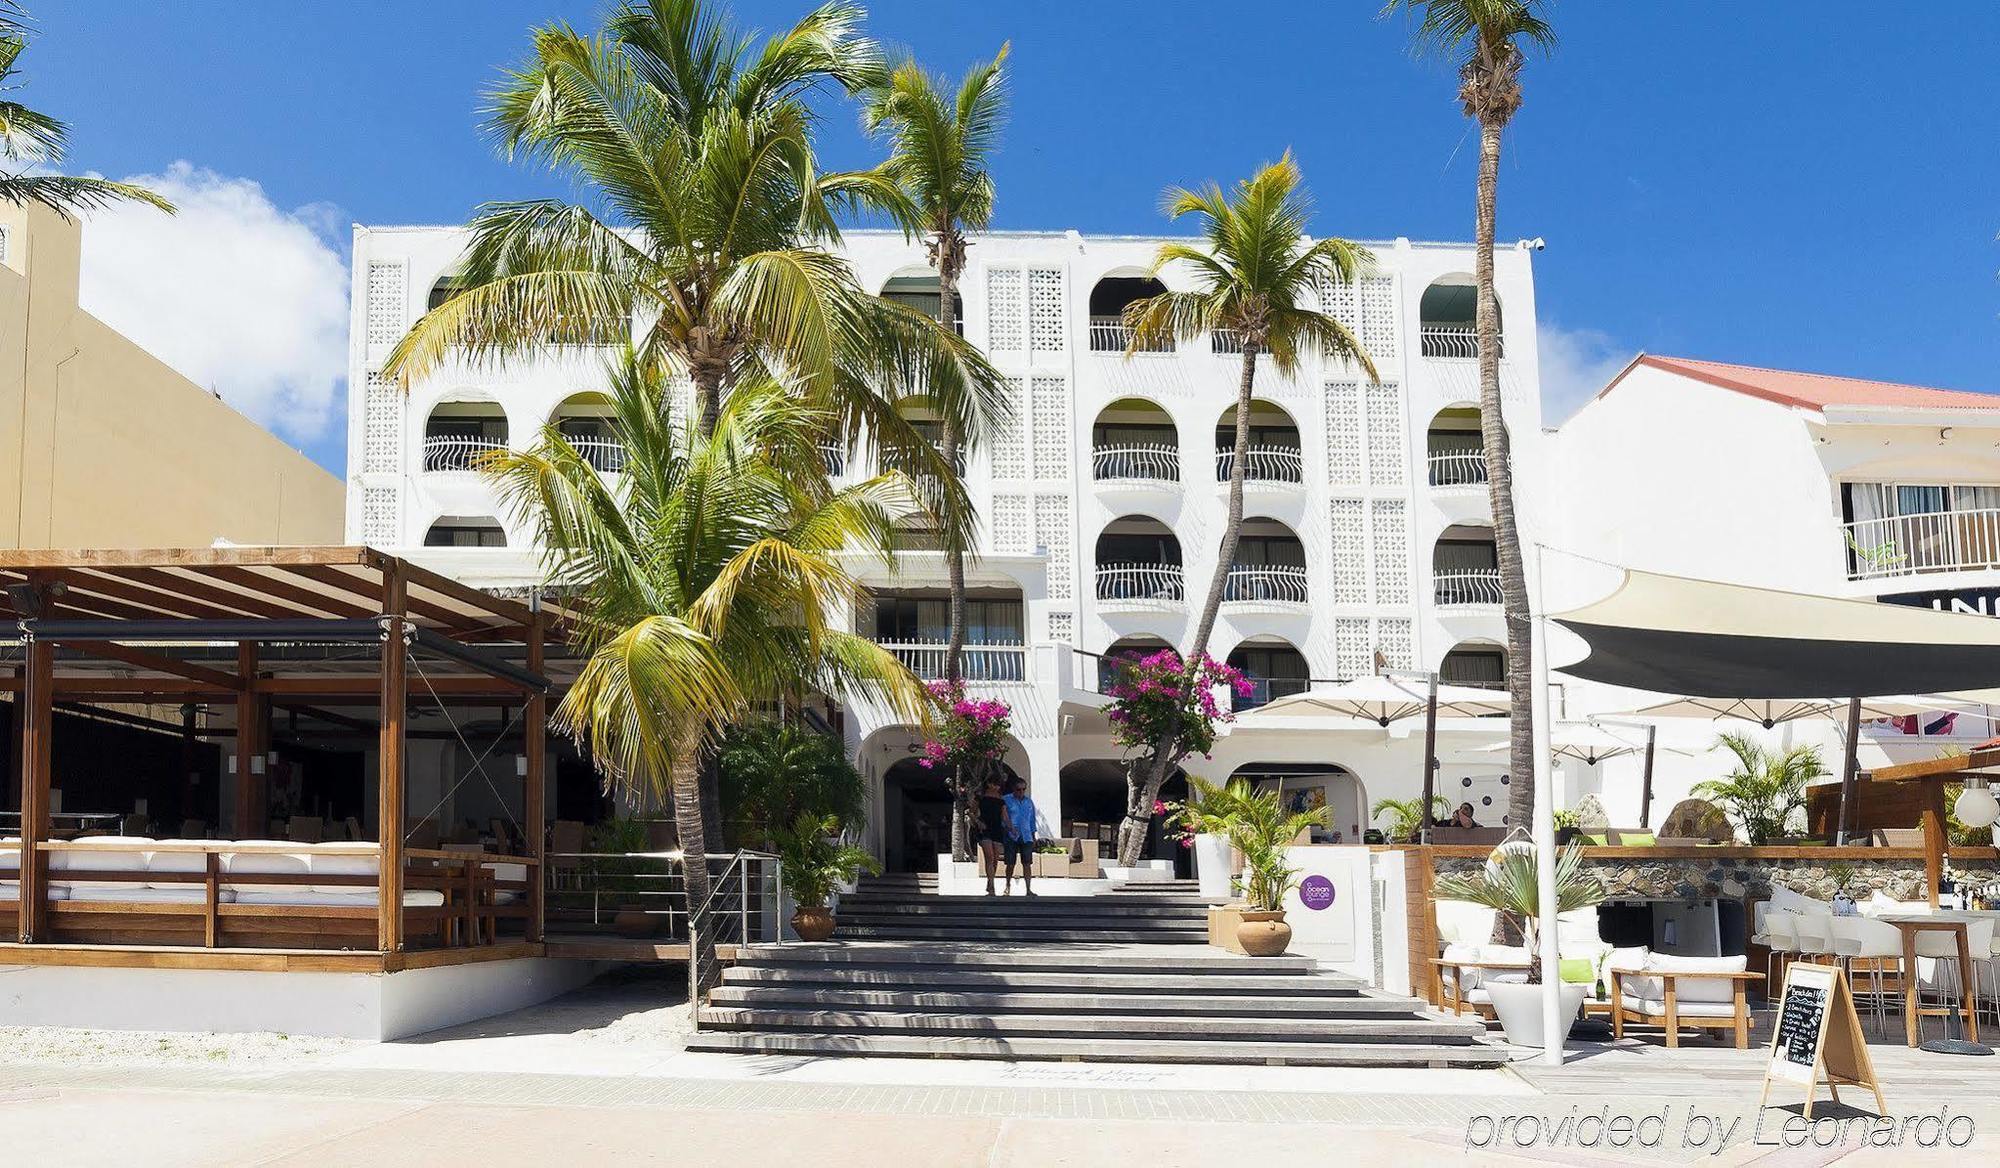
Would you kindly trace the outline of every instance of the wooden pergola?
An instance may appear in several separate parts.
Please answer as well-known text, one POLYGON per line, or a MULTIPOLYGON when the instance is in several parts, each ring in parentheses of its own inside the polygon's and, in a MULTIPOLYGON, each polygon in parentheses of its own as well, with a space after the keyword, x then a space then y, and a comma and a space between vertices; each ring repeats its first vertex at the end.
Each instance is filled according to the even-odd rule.
MULTIPOLYGON (((404 880, 408 861, 446 862, 405 846, 407 715, 412 701, 518 704, 525 732, 523 818, 528 855, 504 859, 527 867, 524 943, 542 941, 547 702, 563 683, 550 677, 550 647, 571 615, 557 604, 492 595, 365 546, 116 550, 0 550, 0 640, 19 643, 20 662, 0 683, 18 709, 21 833, 17 938, 22 947, 47 942, 49 857, 69 846, 50 837, 53 730, 58 707, 172 701, 234 706, 236 760, 260 760, 269 747, 273 709, 324 711, 327 706, 379 706, 377 833, 380 858, 373 937, 377 968, 402 968, 405 948, 404 880), (422 674, 413 693, 411 664, 422 674)), ((260 768, 239 765, 229 819, 239 838, 254 837, 261 795, 260 768)), ((205 937, 211 949, 249 905, 216 905, 217 857, 209 853, 205 937)), ((477 946, 484 931, 469 909, 459 946, 477 946)), ((183 906, 166 906, 153 915, 184 915, 183 906)))
POLYGON ((1965 755, 1923 760, 1877 769, 1867 774, 1871 782, 1921 782, 1927 784, 1921 820, 1930 902, 1936 905, 1949 841, 1945 819, 1944 786, 1951 781, 1962 781, 1973 775, 1990 776, 1990 772, 2000 769, 2000 747, 1980 747, 1965 755))

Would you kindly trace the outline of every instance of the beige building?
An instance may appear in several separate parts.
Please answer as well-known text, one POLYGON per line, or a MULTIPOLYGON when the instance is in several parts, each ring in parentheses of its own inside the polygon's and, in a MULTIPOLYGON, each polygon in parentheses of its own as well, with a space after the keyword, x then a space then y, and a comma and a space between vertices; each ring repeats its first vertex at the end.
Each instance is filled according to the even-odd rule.
POLYGON ((0 204, 0 547, 68 548, 204 546, 221 539, 241 544, 330 544, 342 539, 344 496, 341 480, 78 306, 81 225, 41 208, 0 204))

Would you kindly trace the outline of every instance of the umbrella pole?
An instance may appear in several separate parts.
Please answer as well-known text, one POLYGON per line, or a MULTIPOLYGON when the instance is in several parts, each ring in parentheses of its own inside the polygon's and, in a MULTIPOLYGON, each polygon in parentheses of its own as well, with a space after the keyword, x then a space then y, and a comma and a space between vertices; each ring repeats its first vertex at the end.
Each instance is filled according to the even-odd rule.
POLYGON ((1650 805, 1652 801, 1657 727, 1648 725, 1643 764, 1640 821, 1640 830, 1650 831, 1650 805))
POLYGON ((1532 818, 1532 839, 1537 861, 1538 942, 1544 1028, 1542 1064, 1561 1067, 1564 1059, 1564 1044, 1571 1020, 1561 1016, 1561 992, 1556 884, 1556 859, 1553 800, 1555 791, 1548 716, 1550 707, 1546 602, 1541 594, 1544 575, 1541 544, 1535 543, 1535 603, 1532 607, 1531 705, 1534 769, 1528 780, 1536 784, 1532 818))
POLYGON ((1428 676, 1428 695, 1426 707, 1422 797, 1419 840, 1427 844, 1431 841, 1432 809, 1435 797, 1435 779, 1438 767, 1436 749, 1438 690, 1438 674, 1432 671, 1428 676))
POLYGON ((1836 843, 1843 846, 1848 842, 1851 809, 1858 764, 1858 740, 1861 700, 1858 696, 1849 701, 1841 790, 1836 828, 1836 843))

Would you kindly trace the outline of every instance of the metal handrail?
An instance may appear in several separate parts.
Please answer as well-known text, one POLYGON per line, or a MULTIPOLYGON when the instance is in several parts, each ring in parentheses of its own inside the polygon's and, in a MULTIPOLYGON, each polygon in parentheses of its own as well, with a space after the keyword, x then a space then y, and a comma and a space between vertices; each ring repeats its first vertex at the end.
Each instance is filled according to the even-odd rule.
POLYGON ((1096 572, 1097 596, 1100 601, 1145 601, 1171 603, 1182 603, 1187 599, 1183 565, 1170 564, 1109 563, 1099 566, 1096 572))
MULTIPOLYGON (((700 905, 691 907, 689 914, 689 1007, 692 1027, 699 1031, 702 994, 714 984, 709 979, 710 968, 701 959, 702 948, 720 943, 720 935, 715 908, 717 897, 730 887, 731 877, 735 876, 739 943, 748 943, 750 939, 749 907, 750 893, 748 861, 771 863, 775 868, 776 903, 782 904, 782 860, 773 854, 740 849, 731 855, 722 872, 714 878, 708 895, 700 905), (707 935, 712 928, 714 935, 707 935)), ((775 934, 782 940, 783 926, 781 921, 775 934)), ((719 973, 719 958, 712 967, 719 973)))
MULTIPOLYGON (((1026 646, 1022 644, 968 643, 962 646, 960 669, 962 679, 978 682, 1018 682, 1025 679, 1026 646)), ((949 644, 941 641, 878 642, 879 646, 892 654, 921 679, 934 680, 944 676, 949 644)))
MULTIPOLYGON (((1124 322, 1122 316, 1092 316, 1089 321, 1089 349, 1098 352, 1124 352, 1131 347, 1134 330, 1124 322)), ((1135 351, 1143 353, 1165 353, 1175 351, 1172 338, 1162 339, 1139 345, 1135 351)))
POLYGON ((1461 569, 1434 573, 1434 600, 1440 606, 1500 605, 1503 601, 1500 573, 1497 568, 1461 569))
POLYGON ((505 448, 506 442, 492 439, 451 436, 432 436, 426 438, 423 445, 423 471, 428 472, 467 472, 477 470, 479 461, 487 455, 505 448))
MULTIPOLYGON (((1247 449, 1244 466, 1245 481, 1299 483, 1303 482, 1303 462, 1302 449, 1297 446, 1255 445, 1247 449)), ((1225 482, 1230 478, 1234 460, 1234 449, 1218 449, 1216 453, 1216 476, 1218 482, 1225 482)))
POLYGON ((1842 524, 1842 532, 1846 546, 1848 578, 1854 580, 1925 573, 2000 569, 2000 507, 1903 514, 1842 524))
POLYGON ((621 439, 592 435, 565 437, 566 441, 588 465, 601 474, 620 474, 625 469, 627 454, 625 443, 621 439))
MULTIPOLYGON (((1449 359, 1475 359, 1479 356, 1477 330, 1475 325, 1467 323, 1421 323, 1420 328, 1420 345, 1422 356, 1449 359)), ((1495 336, 1500 356, 1504 357, 1504 337, 1495 336)))
POLYGON ((1485 485, 1488 481, 1488 467, 1484 450, 1431 451, 1428 456, 1429 484, 1434 487, 1471 486, 1485 485))
POLYGON ((1232 566, 1225 579, 1223 599, 1225 603, 1266 603, 1305 604, 1309 601, 1307 571, 1302 567, 1284 565, 1232 566))
POLYGON ((1093 448, 1093 476, 1096 481, 1121 480, 1164 482, 1178 482, 1180 475, 1179 447, 1168 444, 1138 444, 1126 446, 1099 446, 1093 448))

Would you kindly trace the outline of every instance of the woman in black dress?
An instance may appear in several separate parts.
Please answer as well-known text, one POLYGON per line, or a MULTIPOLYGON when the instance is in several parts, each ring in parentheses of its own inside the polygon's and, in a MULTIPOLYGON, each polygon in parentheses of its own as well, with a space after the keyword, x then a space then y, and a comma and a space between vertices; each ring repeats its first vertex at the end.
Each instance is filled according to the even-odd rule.
POLYGON ((983 862, 987 896, 995 895, 994 879, 1005 837, 1006 813, 999 780, 990 777, 982 788, 975 811, 974 834, 983 862))

